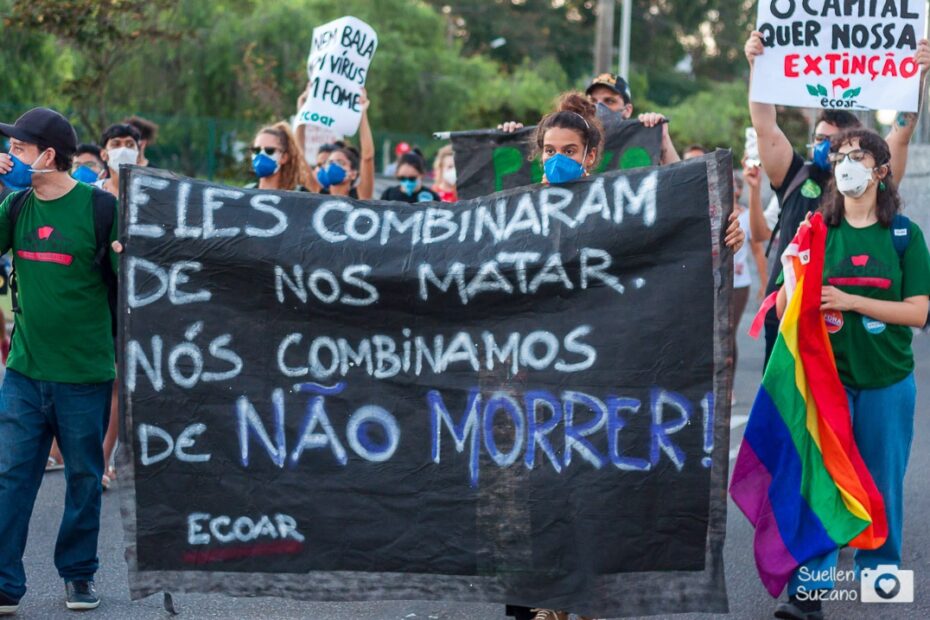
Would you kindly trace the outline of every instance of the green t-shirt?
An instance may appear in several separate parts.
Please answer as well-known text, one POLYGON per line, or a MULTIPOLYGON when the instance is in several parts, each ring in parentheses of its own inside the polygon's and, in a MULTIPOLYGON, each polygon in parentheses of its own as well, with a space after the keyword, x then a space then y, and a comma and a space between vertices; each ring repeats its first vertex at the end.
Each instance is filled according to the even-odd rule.
MULTIPOLYGON (((912 221, 908 246, 902 260, 895 248, 892 239, 892 230, 877 223, 864 228, 853 228, 844 219, 839 226, 829 228, 826 243, 824 270, 824 282, 848 293, 881 300, 900 301, 911 296, 930 295, 930 254, 920 228, 912 221)), ((887 324, 853 312, 828 311, 824 315, 841 381, 848 387, 870 389, 886 387, 900 381, 913 371, 914 363, 911 346, 912 332, 911 327, 887 324)))
MULTIPOLYGON (((114 345, 106 286, 99 271, 92 268, 96 249, 91 186, 79 183, 66 195, 51 201, 41 201, 33 194, 28 197, 19 214, 14 231, 8 215, 11 196, 0 205, 0 254, 12 249, 18 287, 19 312, 14 315, 15 326, 7 366, 33 379, 69 383, 97 383, 115 379, 114 345)), ((111 238, 115 240, 118 222, 115 217, 111 238)), ((111 262, 116 270, 116 254, 111 251, 111 262)))

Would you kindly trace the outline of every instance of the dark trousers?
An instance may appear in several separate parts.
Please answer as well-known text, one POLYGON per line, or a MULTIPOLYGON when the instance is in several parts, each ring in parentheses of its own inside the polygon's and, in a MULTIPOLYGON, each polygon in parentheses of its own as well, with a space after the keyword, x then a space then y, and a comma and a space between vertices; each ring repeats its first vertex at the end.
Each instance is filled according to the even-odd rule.
POLYGON ((0 591, 18 601, 26 591, 23 558, 30 519, 53 437, 57 439, 65 464, 66 492, 62 519, 54 554, 56 568, 64 580, 92 579, 98 568, 97 545, 100 522, 103 464, 102 443, 108 421, 112 381, 89 384, 74 384, 34 380, 8 368, 0 392, 0 532, 3 538, 0 548, 0 591))

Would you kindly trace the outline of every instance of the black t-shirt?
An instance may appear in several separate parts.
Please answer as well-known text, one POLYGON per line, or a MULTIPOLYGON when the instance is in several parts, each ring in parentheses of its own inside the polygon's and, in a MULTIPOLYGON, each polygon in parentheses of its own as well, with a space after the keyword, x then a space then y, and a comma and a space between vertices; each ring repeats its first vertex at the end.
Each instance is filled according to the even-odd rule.
POLYGON ((422 187, 416 191, 411 195, 404 193, 399 185, 390 187, 383 192, 381 196, 381 200, 394 201, 399 201, 411 203, 435 201, 438 202, 441 200, 438 194, 429 188, 422 187))
POLYGON ((775 190, 781 209, 779 217, 778 233, 773 245, 775 250, 769 257, 771 265, 767 292, 771 293, 779 288, 777 282, 782 270, 781 256, 794 237, 807 214, 818 210, 831 174, 809 162, 805 162, 799 154, 793 152, 793 158, 787 174, 780 187, 775 190), (789 195, 785 195, 792 187, 798 174, 804 174, 808 177, 795 189, 789 195))

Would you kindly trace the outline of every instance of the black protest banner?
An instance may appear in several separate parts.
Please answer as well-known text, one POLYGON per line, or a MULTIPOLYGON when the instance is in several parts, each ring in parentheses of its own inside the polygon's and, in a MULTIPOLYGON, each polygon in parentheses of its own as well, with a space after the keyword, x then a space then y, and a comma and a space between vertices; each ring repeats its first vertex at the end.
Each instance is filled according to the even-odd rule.
POLYGON ((131 592, 137 598, 159 591, 207 591, 329 600, 430 599, 505 602, 611 615, 726 610, 721 556, 725 521, 729 401, 729 285, 732 266, 719 251, 721 224, 732 201, 730 155, 722 152, 678 165, 591 177, 567 186, 526 188, 453 205, 361 202, 307 194, 234 189, 136 167, 121 176, 122 223, 120 355, 124 487, 122 492, 131 592))
MULTIPOLYGON (((495 130, 476 130, 451 133, 457 177, 457 191, 460 199, 469 199, 488 195, 495 192, 529 185, 541 181, 543 172, 538 158, 531 160, 533 131, 536 127, 527 127, 510 134, 495 130)), ((636 120, 605 121, 605 148, 597 172, 653 166, 659 163, 662 134, 661 127, 647 128, 636 120)))

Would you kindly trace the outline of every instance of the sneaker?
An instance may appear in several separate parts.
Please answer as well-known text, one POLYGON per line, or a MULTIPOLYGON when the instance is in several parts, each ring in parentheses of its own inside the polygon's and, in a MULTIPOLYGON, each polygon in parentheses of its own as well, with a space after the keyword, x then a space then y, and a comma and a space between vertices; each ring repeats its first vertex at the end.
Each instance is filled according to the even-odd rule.
POLYGON ((801 600, 794 596, 790 596, 788 602, 779 604, 776 608, 774 615, 777 618, 784 620, 823 620, 824 617, 820 600, 801 600))
POLYGON ((10 615, 15 614, 18 609, 19 601, 10 597, 2 592, 0 592, 0 615, 10 615))
POLYGON ((94 582, 90 580, 75 580, 66 583, 66 605, 68 609, 75 610, 86 610, 98 608, 100 600, 96 592, 94 582))

